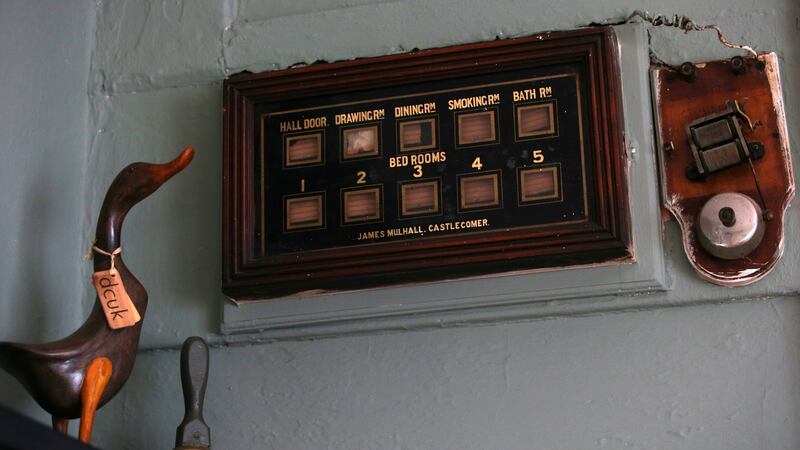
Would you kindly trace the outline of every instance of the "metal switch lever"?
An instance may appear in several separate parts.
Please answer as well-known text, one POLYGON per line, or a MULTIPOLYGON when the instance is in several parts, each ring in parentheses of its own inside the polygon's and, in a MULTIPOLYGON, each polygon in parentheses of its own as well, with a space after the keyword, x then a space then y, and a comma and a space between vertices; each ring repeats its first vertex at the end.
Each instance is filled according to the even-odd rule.
POLYGON ((739 120, 744 120, 749 130, 753 130, 753 124, 749 117, 741 110, 737 101, 727 100, 726 109, 718 113, 698 119, 690 123, 687 127, 694 163, 686 168, 686 177, 695 181, 701 181, 706 177, 711 174, 741 163, 759 159, 764 156, 764 146, 758 142, 748 143, 744 138, 739 120))
POLYGON ((737 101, 726 100, 726 109, 718 113, 698 119, 690 123, 687 127, 694 162, 686 167, 685 176, 692 181, 702 181, 711 174, 745 162, 749 165, 763 210, 763 218, 771 221, 772 214, 767 207, 753 162, 763 157, 765 152, 764 145, 758 141, 747 142, 744 138, 740 124, 740 120, 745 121, 748 131, 753 131, 754 123, 741 109, 737 101))
POLYGON ((185 407, 185 417, 177 429, 175 450, 210 450, 210 430, 203 418, 203 406, 208 376, 208 367, 209 353, 207 344, 201 337, 190 337, 184 342, 181 352, 181 380, 183 391, 185 407))

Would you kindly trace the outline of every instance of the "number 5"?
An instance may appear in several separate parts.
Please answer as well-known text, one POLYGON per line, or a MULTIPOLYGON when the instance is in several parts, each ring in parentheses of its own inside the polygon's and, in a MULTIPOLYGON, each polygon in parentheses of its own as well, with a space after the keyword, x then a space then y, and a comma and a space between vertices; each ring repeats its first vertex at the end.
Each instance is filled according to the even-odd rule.
POLYGON ((541 150, 533 150, 532 155, 534 164, 538 164, 544 162, 545 158, 541 150))

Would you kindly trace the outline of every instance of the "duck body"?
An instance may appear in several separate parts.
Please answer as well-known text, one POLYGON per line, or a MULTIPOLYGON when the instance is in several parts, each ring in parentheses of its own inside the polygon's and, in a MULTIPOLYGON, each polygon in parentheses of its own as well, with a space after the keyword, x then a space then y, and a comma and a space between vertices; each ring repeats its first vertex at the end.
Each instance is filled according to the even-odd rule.
MULTIPOLYGON (((148 302, 147 291, 126 266, 121 254, 114 256, 114 265, 128 294, 142 319, 130 327, 115 329, 110 328, 98 299, 85 323, 72 334, 60 340, 41 344, 26 344, 0 341, 0 367, 16 378, 43 409, 53 415, 54 421, 81 417, 81 393, 87 371, 92 361, 103 357, 109 359, 113 370, 98 402, 98 407, 103 405, 116 395, 130 376, 134 363, 148 302)), ((134 205, 154 192, 165 182, 188 165, 195 151, 188 147, 174 161, 164 164, 135 163, 122 170, 109 187, 97 223, 96 246, 110 253, 120 246, 122 224, 127 213, 134 205)), ((108 270, 111 266, 111 257, 95 253, 94 272, 108 270)))
MULTIPOLYGON (((107 357, 113 364, 112 375, 100 401, 100 407, 116 395, 128 379, 133 367, 143 320, 130 327, 113 330, 108 326, 101 306, 98 301, 85 323, 71 335, 58 341, 41 344, 26 344, 7 342, 0 343, 0 367, 7 371, 21 383, 41 407, 55 417, 66 419, 77 419, 81 413, 81 398, 80 393, 88 365, 97 357, 107 357)), ((128 293, 143 317, 147 304, 147 292, 117 257, 115 263, 128 293)))

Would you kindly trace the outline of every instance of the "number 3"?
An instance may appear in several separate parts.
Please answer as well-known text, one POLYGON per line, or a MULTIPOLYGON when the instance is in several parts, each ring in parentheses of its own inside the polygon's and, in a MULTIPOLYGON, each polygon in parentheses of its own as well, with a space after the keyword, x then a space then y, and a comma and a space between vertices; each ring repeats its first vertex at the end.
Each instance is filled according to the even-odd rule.
POLYGON ((423 176, 422 167, 421 165, 413 165, 415 172, 411 175, 415 178, 419 178, 423 176))

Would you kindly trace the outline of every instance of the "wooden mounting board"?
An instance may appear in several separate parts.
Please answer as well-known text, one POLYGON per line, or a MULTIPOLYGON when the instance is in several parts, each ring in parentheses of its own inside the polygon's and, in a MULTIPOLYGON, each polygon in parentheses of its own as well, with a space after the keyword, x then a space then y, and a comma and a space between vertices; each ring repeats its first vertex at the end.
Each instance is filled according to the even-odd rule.
POLYGON ((778 68, 778 58, 773 52, 754 58, 745 58, 747 69, 742 75, 733 74, 729 61, 717 61, 698 64, 694 80, 686 81, 671 68, 656 68, 653 72, 653 88, 656 108, 662 193, 664 206, 677 219, 682 231, 684 249, 691 264, 702 278, 713 283, 726 286, 743 286, 759 280, 769 273, 783 254, 784 213, 794 196, 794 184, 778 68), (773 219, 765 223, 765 234, 762 242, 754 251, 742 259, 725 260, 714 257, 701 247, 695 235, 695 219, 703 205, 713 195, 724 192, 740 192, 759 200, 750 166, 741 164, 710 175, 704 182, 694 182, 686 178, 684 170, 693 160, 686 126, 692 121, 718 112, 726 108, 726 100, 737 100, 744 113, 757 123, 753 131, 745 131, 745 140, 762 142, 766 148, 764 157, 753 162, 768 207, 773 213, 773 219), (672 142, 673 149, 668 150, 666 144, 672 142))

